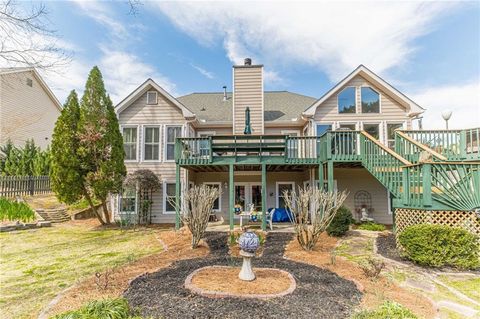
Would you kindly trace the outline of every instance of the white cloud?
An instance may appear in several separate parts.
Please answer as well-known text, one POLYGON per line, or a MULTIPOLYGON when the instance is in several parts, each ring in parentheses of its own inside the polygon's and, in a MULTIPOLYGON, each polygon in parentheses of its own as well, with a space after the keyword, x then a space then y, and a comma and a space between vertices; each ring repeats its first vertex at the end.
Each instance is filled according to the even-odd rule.
POLYGON ((202 67, 197 65, 193 63, 190 63, 190 66, 196 70, 201 74, 207 78, 210 79, 216 78, 215 77, 214 73, 207 70, 202 67))
POLYGON ((296 63, 314 67, 326 73, 332 81, 336 81, 347 74, 359 64, 364 64, 381 74, 393 67, 405 62, 415 49, 412 43, 414 39, 429 32, 435 19, 455 5, 450 2, 386 2, 334 2, 305 3, 283 2, 217 2, 213 3, 195 2, 156 2, 148 4, 158 7, 163 14, 167 15, 177 27, 203 45, 223 44, 227 57, 234 63, 241 63, 243 58, 249 56, 260 62, 268 63, 272 68, 277 69, 296 63))
POLYGON ((157 72, 154 67, 141 61, 136 55, 120 51, 109 51, 103 47, 103 56, 99 64, 100 71, 102 70, 106 87, 114 103, 117 103, 147 79, 151 78, 172 95, 175 95, 175 85, 167 78, 157 72))
POLYGON ((412 95, 412 99, 428 110, 424 114, 423 125, 424 129, 441 129, 445 128, 445 122, 441 115, 442 111, 449 109, 453 111, 453 115, 449 121, 449 128, 456 129, 475 127, 480 127, 480 81, 459 85, 435 87, 423 89, 422 91, 412 95))

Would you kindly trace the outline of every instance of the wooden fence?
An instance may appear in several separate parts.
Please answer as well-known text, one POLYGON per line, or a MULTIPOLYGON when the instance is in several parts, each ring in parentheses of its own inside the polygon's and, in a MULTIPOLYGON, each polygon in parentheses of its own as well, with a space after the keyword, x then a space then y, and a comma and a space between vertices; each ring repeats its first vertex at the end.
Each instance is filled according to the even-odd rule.
POLYGON ((13 197, 21 195, 32 195, 49 193, 51 192, 50 181, 49 176, 0 176, 0 197, 13 197))

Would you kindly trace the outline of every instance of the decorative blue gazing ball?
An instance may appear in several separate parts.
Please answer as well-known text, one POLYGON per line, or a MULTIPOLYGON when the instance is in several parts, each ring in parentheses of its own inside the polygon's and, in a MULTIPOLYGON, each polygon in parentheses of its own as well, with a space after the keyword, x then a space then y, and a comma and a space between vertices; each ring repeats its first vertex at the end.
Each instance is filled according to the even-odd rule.
POLYGON ((258 235, 251 231, 245 231, 239 238, 238 242, 241 249, 242 250, 246 252, 253 253, 258 249, 260 245, 260 241, 258 235))

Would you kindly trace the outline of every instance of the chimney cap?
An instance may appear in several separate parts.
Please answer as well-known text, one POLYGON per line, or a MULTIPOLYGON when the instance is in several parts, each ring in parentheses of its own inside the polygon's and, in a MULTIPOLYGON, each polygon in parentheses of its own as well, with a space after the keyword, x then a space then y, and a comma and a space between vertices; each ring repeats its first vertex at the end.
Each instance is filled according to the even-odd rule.
POLYGON ((247 66, 251 66, 252 64, 252 59, 250 58, 245 58, 244 61, 244 65, 247 66))

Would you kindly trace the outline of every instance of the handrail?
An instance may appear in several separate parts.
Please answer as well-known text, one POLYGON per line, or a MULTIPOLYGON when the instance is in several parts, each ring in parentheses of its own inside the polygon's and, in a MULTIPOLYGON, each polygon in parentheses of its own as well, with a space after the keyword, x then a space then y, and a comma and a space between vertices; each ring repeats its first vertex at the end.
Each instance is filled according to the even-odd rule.
POLYGON ((400 161, 405 165, 411 165, 412 163, 402 157, 392 150, 381 143, 376 139, 368 133, 366 131, 362 130, 361 133, 363 135, 385 151, 400 161))
POLYGON ((396 130, 395 133, 400 136, 404 139, 413 144, 419 148, 429 153, 433 156, 441 160, 446 161, 447 161, 447 158, 432 149, 421 143, 420 143, 401 131, 400 130, 396 130))

